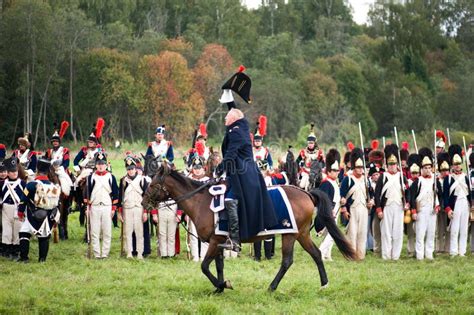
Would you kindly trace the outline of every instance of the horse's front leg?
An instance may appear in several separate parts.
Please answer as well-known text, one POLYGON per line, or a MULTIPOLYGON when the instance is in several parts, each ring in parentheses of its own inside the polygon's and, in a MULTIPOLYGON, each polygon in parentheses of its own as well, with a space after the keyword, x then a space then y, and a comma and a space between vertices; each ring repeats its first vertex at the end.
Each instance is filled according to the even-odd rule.
POLYGON ((222 293, 226 286, 223 277, 223 272, 224 266, 223 259, 222 250, 218 249, 216 240, 213 238, 211 238, 207 252, 205 257, 201 265, 201 270, 212 283, 216 289, 215 293, 222 293), (216 262, 216 267, 219 278, 216 278, 210 271, 209 267, 211 263, 215 258, 216 262))

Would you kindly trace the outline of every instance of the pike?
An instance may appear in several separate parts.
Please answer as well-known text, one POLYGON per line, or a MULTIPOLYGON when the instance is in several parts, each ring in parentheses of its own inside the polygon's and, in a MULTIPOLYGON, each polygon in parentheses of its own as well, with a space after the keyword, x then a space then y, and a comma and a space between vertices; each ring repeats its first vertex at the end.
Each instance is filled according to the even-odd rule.
MULTIPOLYGON (((400 149, 398 149, 398 162, 400 170, 400 178, 402 193, 403 207, 405 207, 406 203, 404 187, 403 172, 401 161, 400 149)), ((394 126, 394 131, 396 142, 397 147, 399 148, 399 142, 397 128, 398 127, 394 126)))
POLYGON ((386 144, 385 136, 384 135, 382 139, 383 141, 383 148, 385 148, 386 144))
MULTIPOLYGON (((125 252, 124 231, 125 211, 123 205, 122 203, 122 206, 121 221, 120 242, 121 249, 120 256, 123 257, 126 255, 125 252)), ((123 197, 125 192, 124 185, 125 187, 124 181, 126 180, 122 179, 121 187, 122 186, 121 193, 122 199, 123 197)))
POLYGON ((448 141, 448 145, 451 146, 451 144, 450 131, 448 127, 447 129, 447 135, 448 141))
POLYGON ((87 231, 86 229, 87 235, 88 246, 87 253, 87 258, 90 259, 92 258, 92 249, 91 230, 91 218, 90 220, 91 212, 90 197, 89 182, 87 178, 86 179, 87 198, 87 202, 86 221, 86 225, 87 231))
MULTIPOLYGON (((366 201, 369 202, 370 200, 368 188, 367 175, 366 177, 367 167, 366 169, 365 155, 362 160, 363 160, 364 174, 364 182, 366 193, 366 201)), ((361 144, 361 148, 363 153, 365 152, 364 145, 363 136, 362 131, 361 124, 359 121, 359 131, 361 144)))
MULTIPOLYGON (((414 130, 412 129, 411 131, 413 139, 415 149, 417 154, 418 154, 418 149, 417 145, 416 136, 414 130)), ((434 152, 436 152, 435 150, 434 152)))

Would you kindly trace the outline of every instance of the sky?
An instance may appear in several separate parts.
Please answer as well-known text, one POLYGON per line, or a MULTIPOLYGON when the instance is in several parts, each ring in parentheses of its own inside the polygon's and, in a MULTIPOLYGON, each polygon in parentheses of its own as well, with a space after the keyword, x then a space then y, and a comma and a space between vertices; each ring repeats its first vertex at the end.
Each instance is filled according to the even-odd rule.
MULTIPOLYGON (((367 14, 370 8, 370 5, 374 3, 374 0, 349 0, 349 2, 353 9, 353 17, 354 21, 358 24, 365 24, 367 20, 367 14)), ((256 8, 260 5, 261 1, 262 0, 243 0, 244 4, 245 4, 250 8, 256 8)))

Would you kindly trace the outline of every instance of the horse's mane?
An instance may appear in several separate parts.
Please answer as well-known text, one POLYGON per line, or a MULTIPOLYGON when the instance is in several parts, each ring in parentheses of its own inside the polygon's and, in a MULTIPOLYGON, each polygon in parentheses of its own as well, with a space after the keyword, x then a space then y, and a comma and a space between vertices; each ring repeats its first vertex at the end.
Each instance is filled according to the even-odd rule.
POLYGON ((171 170, 169 174, 169 175, 179 183, 184 186, 190 188, 195 188, 202 185, 203 183, 204 182, 197 181, 190 178, 186 176, 182 173, 175 170, 171 170))

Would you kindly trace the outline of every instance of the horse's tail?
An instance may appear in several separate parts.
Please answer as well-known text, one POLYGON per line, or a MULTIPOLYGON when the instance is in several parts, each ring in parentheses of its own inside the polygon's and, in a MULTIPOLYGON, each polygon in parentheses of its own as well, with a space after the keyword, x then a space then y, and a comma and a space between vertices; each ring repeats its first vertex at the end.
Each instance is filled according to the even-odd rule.
POLYGON ((358 255, 351 244, 346 238, 341 231, 337 226, 335 219, 333 219, 331 202, 328 197, 326 193, 318 189, 310 190, 310 194, 314 197, 314 203, 318 210, 317 215, 315 219, 315 227, 316 225, 316 220, 320 220, 324 225, 327 229, 329 234, 334 240, 337 246, 345 258, 349 260, 357 260, 359 259, 358 255))

